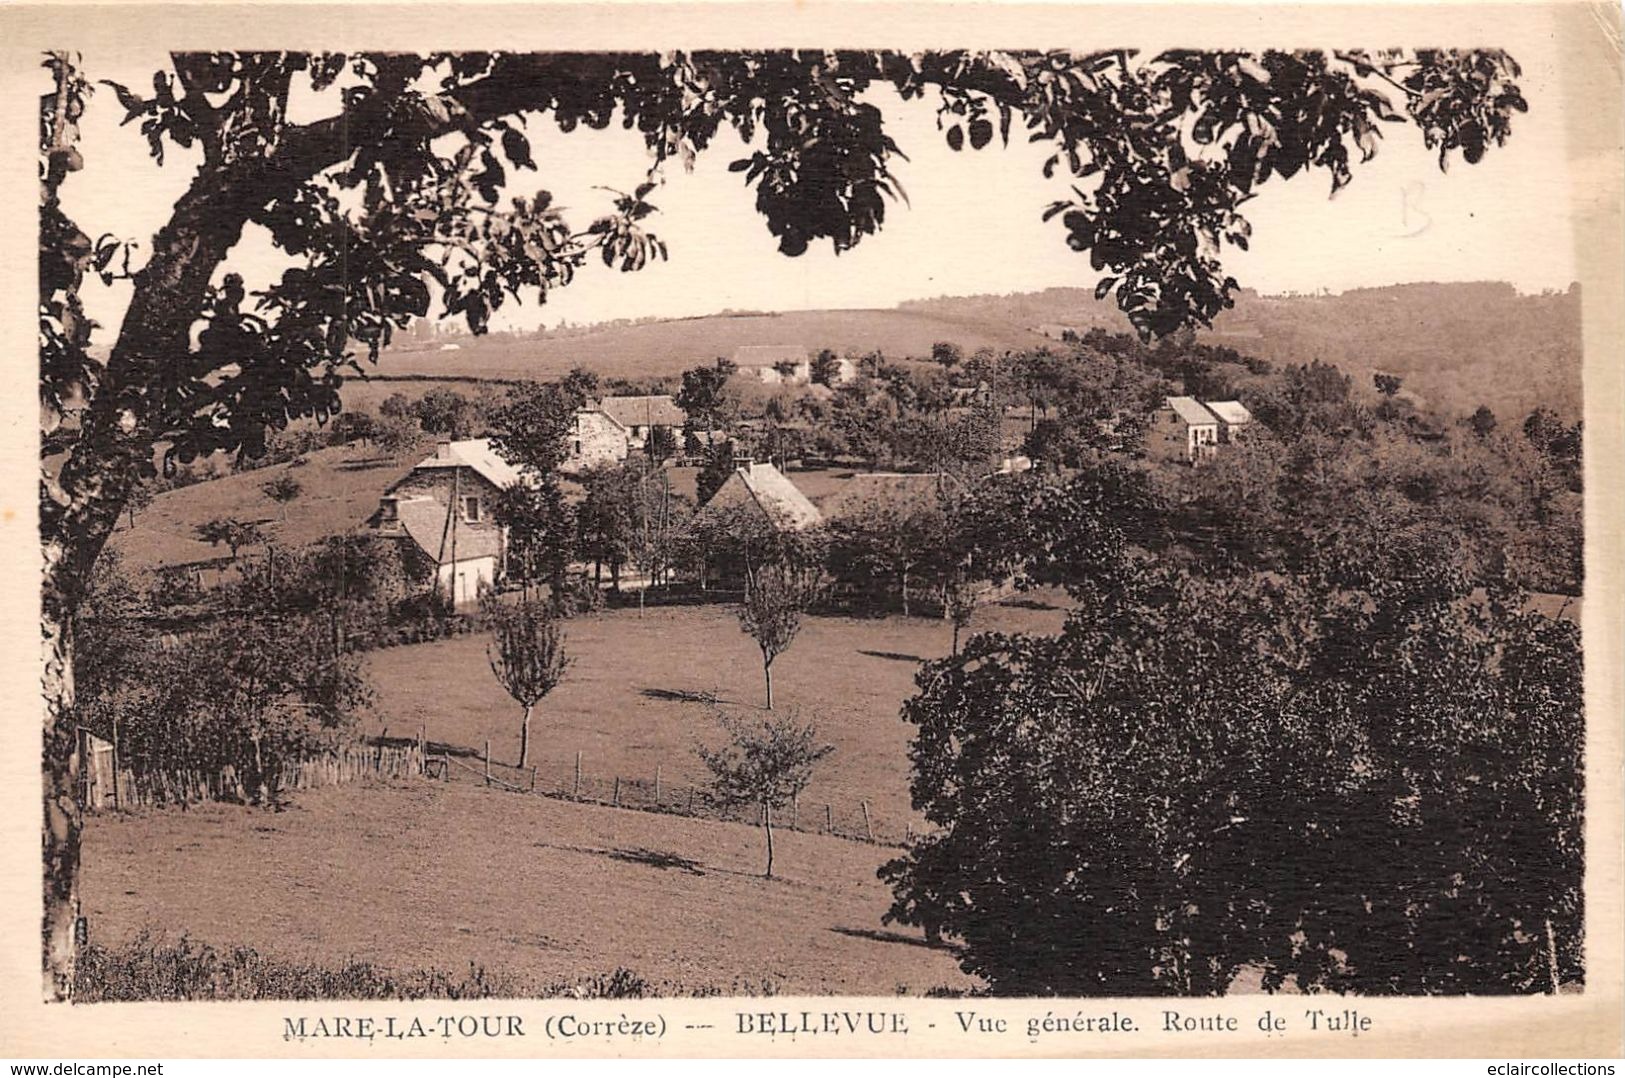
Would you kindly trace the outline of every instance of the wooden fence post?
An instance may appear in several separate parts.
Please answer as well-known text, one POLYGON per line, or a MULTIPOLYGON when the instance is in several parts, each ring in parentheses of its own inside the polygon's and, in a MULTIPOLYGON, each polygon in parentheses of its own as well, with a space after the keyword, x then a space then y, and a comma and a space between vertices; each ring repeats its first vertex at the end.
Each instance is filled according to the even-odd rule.
POLYGON ((581 792, 582 766, 582 753, 578 750, 575 756, 573 799, 580 800, 581 792))
POLYGON ((621 780, 617 774, 614 781, 614 790, 612 803, 615 807, 619 807, 620 803, 621 780))
POLYGON ((659 808, 661 800, 662 784, 662 766, 657 763, 655 779, 655 807, 659 808))
POLYGON ((534 793, 536 785, 537 775, 537 767, 532 765, 531 770, 530 785, 529 792, 534 793))
POLYGON ((797 827, 799 808, 798 810, 799 796, 792 794, 792 816, 790 826, 792 830, 797 827))
POLYGON ((695 789, 691 784, 688 800, 687 814, 690 816, 694 816, 694 809, 695 789))
POLYGON ((869 808, 866 800, 860 802, 865 828, 865 830, 868 841, 873 842, 874 840, 870 817, 869 808))
POLYGON ((484 779, 486 787, 491 785, 491 761, 490 740, 486 739, 484 743, 484 779))
POLYGON ((834 834, 832 805, 826 802, 826 831, 830 834, 834 834))

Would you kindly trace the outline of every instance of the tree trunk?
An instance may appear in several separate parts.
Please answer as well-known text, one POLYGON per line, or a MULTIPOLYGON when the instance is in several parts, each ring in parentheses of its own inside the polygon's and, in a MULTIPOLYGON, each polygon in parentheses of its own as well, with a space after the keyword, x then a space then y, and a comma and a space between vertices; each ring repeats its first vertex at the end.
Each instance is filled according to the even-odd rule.
POLYGON ((909 572, 906 567, 900 570, 900 583, 902 610, 902 614, 906 617, 910 615, 909 587, 909 572))
POLYGON ((72 715, 74 701, 71 626, 51 601, 51 578, 46 578, 47 600, 42 620, 44 658, 43 693, 46 704, 42 769, 44 799, 43 832, 44 862, 42 944, 44 998, 48 1001, 70 999, 75 975, 76 936, 80 914, 79 875, 82 810, 79 794, 80 759, 72 715))
POLYGON ((764 823, 767 847, 767 860, 765 878, 773 879, 774 846, 773 841, 772 816, 772 808, 771 803, 763 801, 764 813, 764 823))
POLYGON ((772 711, 774 707, 773 692, 773 684, 771 670, 772 660, 764 656, 764 675, 766 690, 766 708, 772 711))
POLYGON ((529 732, 531 716, 534 705, 524 705, 520 735, 520 748, 517 766, 522 769, 528 765, 529 732))

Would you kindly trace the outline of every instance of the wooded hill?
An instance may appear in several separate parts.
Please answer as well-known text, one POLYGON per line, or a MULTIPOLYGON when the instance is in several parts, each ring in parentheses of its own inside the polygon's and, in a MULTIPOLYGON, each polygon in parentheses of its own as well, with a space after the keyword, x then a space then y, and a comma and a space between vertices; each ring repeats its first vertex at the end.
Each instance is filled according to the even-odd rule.
MULTIPOLYGON (((1367 387, 1374 372, 1396 374, 1433 409, 1445 415, 1466 415, 1484 403, 1500 416, 1523 416, 1541 404, 1573 420, 1582 412, 1580 290, 1524 296, 1504 282, 1403 284, 1328 295, 1263 296, 1249 290, 1198 339, 1282 364, 1320 360, 1335 364, 1367 387)), ((405 341, 386 355, 377 372, 386 376, 556 379, 577 365, 611 378, 668 377, 749 344, 786 344, 858 354, 879 350, 890 358, 927 357, 935 341, 952 341, 967 355, 983 347, 999 352, 1035 348, 1047 342, 1035 328, 1049 323, 1126 332, 1129 323, 1111 302, 1096 302, 1091 289, 1056 288, 1036 293, 950 297, 908 302, 893 309, 726 313, 692 318, 582 327, 533 335, 498 334, 405 341)))

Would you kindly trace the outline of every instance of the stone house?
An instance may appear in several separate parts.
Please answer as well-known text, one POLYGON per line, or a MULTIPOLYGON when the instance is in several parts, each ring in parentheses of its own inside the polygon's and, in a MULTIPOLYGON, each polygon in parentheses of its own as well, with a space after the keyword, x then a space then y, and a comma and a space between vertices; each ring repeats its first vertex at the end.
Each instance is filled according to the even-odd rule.
POLYGON ((644 452, 653 431, 666 428, 674 437, 674 444, 680 446, 682 432, 688 417, 670 395, 606 396, 598 402, 597 409, 627 431, 627 447, 630 452, 644 452))
POLYGON ((617 464, 626 460, 631 448, 631 433, 628 427, 599 406, 579 409, 575 414, 566 456, 560 470, 578 472, 597 466, 617 464))
POLYGON ((496 454, 487 438, 439 443, 434 454, 423 460, 387 490, 366 526, 381 537, 399 539, 408 576, 418 585, 432 585, 460 606, 476 601, 481 586, 495 586, 505 569, 506 531, 495 519, 497 497, 504 488, 523 481, 519 470, 496 454))

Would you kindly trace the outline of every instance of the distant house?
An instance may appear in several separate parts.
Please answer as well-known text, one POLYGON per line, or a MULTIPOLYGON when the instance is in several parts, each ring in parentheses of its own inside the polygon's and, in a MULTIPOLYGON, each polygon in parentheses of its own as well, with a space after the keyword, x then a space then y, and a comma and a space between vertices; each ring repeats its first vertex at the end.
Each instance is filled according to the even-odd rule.
POLYGON ((644 451, 653 430, 663 428, 671 432, 680 444, 682 430, 688 418, 670 395, 644 395, 640 396, 614 396, 602 398, 598 403, 598 410, 625 429, 628 449, 633 452, 644 451))
POLYGON ((403 562, 411 579, 423 583, 431 582, 444 594, 449 593, 458 605, 476 600, 481 585, 495 585, 504 567, 506 530, 495 521, 496 498, 503 489, 523 481, 519 470, 496 454, 487 438, 439 443, 434 454, 418 463, 408 474, 389 488, 367 526, 379 536, 401 541, 403 562))
POLYGON ((799 531, 818 526, 824 519, 818 508, 782 473, 770 463, 742 462, 695 516, 700 525, 738 512, 748 520, 760 521, 776 531, 799 531))
POLYGON ((731 358, 741 375, 772 385, 805 385, 811 383, 811 361, 807 350, 803 347, 788 345, 747 345, 736 348, 731 358))
POLYGON ((1082 327, 1064 324, 1046 323, 1033 327, 1034 331, 1047 338, 1058 341, 1067 341, 1073 339, 1080 339, 1085 331, 1082 327))
POLYGON ((1229 444, 1241 440, 1247 427, 1253 422, 1253 417, 1247 408, 1238 400, 1209 402, 1204 406, 1217 417, 1220 423, 1219 432, 1219 444, 1229 444))
POLYGON ((601 407, 586 407, 578 410, 575 414, 563 470, 574 472, 602 465, 611 465, 624 461, 630 453, 632 438, 630 429, 601 407))
POLYGON ((1179 460, 1194 464, 1213 456, 1218 446, 1220 419, 1194 398, 1185 396, 1167 397, 1163 406, 1154 412, 1145 439, 1146 453, 1154 459, 1179 460))

